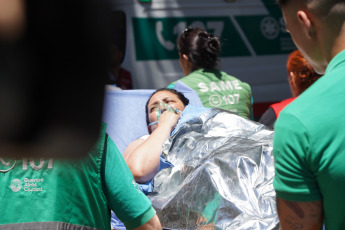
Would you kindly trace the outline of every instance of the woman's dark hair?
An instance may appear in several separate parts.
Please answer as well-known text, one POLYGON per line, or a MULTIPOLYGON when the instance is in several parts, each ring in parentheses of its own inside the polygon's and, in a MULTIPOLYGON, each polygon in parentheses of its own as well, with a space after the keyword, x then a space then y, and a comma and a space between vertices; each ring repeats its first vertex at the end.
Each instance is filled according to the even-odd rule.
POLYGON ((196 70, 202 68, 208 69, 216 67, 219 60, 218 55, 221 49, 221 44, 218 38, 212 34, 208 33, 207 31, 202 28, 197 27, 195 28, 189 27, 183 31, 179 37, 177 44, 180 55, 185 54, 188 58, 188 59, 193 65, 193 70, 196 70))
POLYGON ((172 89, 165 88, 162 88, 158 89, 153 93, 151 95, 148 99, 145 106, 146 120, 148 126, 150 122, 149 119, 148 108, 148 104, 153 95, 161 91, 167 91, 172 93, 176 95, 181 100, 185 107, 186 106, 189 104, 189 101, 183 94, 176 90, 172 89))

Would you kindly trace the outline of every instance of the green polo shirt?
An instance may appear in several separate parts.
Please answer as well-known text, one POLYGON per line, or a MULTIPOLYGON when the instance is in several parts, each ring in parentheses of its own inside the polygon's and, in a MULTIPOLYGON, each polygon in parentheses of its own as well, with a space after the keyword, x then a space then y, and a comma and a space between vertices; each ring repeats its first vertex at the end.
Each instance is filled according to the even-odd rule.
POLYGON ((345 135, 344 127, 345 121, 345 51, 344 50, 332 59, 327 68, 325 75, 318 80, 294 101, 282 111, 275 125, 274 144, 275 172, 274 187, 278 197, 286 200, 302 202, 322 200, 324 209, 326 229, 339 229, 345 226, 345 135))

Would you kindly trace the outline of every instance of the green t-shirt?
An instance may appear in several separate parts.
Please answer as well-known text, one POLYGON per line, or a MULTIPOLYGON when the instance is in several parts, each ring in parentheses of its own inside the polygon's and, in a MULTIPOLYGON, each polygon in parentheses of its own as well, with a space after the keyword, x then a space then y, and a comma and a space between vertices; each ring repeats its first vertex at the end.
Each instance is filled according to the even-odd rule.
MULTIPOLYGON (((208 108, 218 108, 231 111, 236 113, 245 118, 251 119, 253 117, 252 112, 252 103, 251 88, 247 83, 243 82, 236 78, 216 69, 200 69, 191 73, 187 76, 179 80, 180 81, 192 89, 197 92, 203 105, 208 108)), ((174 88, 176 82, 172 82, 167 88, 174 88)))
POLYGON ((112 140, 104 133, 107 126, 103 125, 99 141, 85 159, 71 159, 67 160, 55 159, 34 159, 30 158, 14 159, 6 159, 0 158, 0 182, 2 186, 0 193, 1 204, 0 215, 0 229, 82 229, 110 229, 110 209, 112 209, 124 223, 128 229, 139 227, 153 217, 155 213, 148 198, 137 188, 132 175, 122 156, 112 140))
POLYGON ((322 200, 324 209, 326 229, 339 229, 345 226, 345 133, 344 129, 345 117, 345 50, 333 58, 326 70, 326 74, 318 80, 293 102, 289 105, 281 112, 275 125, 274 146, 275 169, 276 173, 274 181, 274 187, 278 197, 287 200, 300 202, 303 201, 315 201, 322 200))

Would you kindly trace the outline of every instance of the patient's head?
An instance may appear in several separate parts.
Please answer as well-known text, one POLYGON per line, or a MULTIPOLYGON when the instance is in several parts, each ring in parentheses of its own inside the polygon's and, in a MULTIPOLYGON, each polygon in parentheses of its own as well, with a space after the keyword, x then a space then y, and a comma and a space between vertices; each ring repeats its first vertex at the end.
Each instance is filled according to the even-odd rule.
MULTIPOLYGON (((161 88, 159 89, 158 89, 151 95, 146 104, 145 110, 146 112, 146 119, 147 125, 152 122, 156 121, 157 119, 155 108, 156 105, 162 102, 168 104, 170 107, 183 111, 185 107, 189 104, 189 100, 181 93, 173 89, 161 88)), ((149 132, 154 131, 149 129, 149 132)))

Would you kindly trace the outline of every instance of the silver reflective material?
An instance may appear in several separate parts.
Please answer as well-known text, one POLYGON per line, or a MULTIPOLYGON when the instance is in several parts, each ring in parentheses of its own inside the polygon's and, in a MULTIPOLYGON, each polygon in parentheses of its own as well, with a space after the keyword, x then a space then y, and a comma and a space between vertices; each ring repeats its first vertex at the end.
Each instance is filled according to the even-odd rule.
POLYGON ((274 169, 274 163, 272 152, 273 131, 258 123, 240 117, 232 113, 217 109, 212 109, 180 125, 178 130, 163 146, 163 150, 167 159, 174 164, 173 168, 164 169, 155 176, 155 190, 149 196, 163 226, 172 229, 197 229, 202 225, 208 225, 210 229, 274 229, 278 227, 278 219, 276 211, 275 194, 273 187, 274 169))

